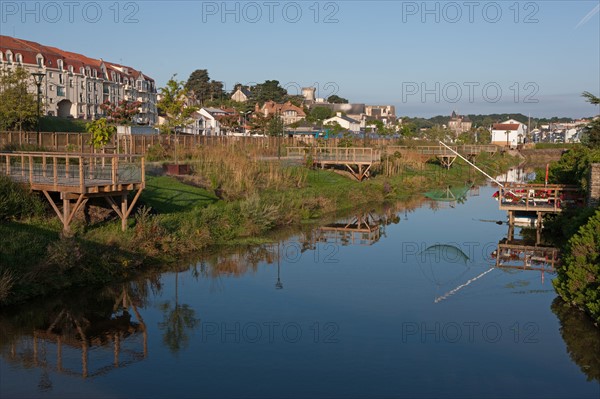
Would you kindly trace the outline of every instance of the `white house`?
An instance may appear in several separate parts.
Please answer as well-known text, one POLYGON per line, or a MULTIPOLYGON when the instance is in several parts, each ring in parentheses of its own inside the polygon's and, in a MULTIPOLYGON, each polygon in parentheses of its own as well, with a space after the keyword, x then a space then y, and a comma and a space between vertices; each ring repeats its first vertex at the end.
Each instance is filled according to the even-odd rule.
POLYGON ((343 116, 341 112, 337 112, 335 116, 331 118, 324 120, 323 125, 334 124, 332 123, 336 122, 343 128, 353 133, 360 133, 360 127, 361 123, 358 121, 347 116, 343 116))
POLYGON ((511 148, 516 148, 518 144, 523 143, 527 132, 527 128, 526 125, 510 118, 509 120, 493 125, 491 132, 492 136, 491 140, 492 144, 500 146, 508 146, 511 148))

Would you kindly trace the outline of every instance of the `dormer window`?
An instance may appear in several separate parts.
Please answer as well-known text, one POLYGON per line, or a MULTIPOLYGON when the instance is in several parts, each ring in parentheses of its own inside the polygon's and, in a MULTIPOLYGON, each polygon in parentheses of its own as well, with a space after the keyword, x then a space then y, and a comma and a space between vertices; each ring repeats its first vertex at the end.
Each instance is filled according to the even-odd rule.
POLYGON ((73 66, 71 65, 69 65, 68 69, 71 74, 73 73, 73 66))
POLYGON ((63 69, 63 60, 60 59, 57 61, 58 69, 61 70, 63 69))
POLYGON ((15 57, 17 65, 18 64, 22 64, 22 55, 18 53, 17 53, 15 57))
POLYGON ((3 54, 0 50, 0 63, 4 62, 3 61, 3 54))
POLYGON ((80 74, 85 75, 85 72, 84 67, 80 67, 80 74))
POLYGON ((9 50, 6 55, 7 55, 7 62, 8 64, 12 64, 13 58, 12 59, 12 54, 9 50))
POLYGON ((37 64, 39 68, 43 67, 43 57, 40 55, 38 55, 37 60, 37 64))

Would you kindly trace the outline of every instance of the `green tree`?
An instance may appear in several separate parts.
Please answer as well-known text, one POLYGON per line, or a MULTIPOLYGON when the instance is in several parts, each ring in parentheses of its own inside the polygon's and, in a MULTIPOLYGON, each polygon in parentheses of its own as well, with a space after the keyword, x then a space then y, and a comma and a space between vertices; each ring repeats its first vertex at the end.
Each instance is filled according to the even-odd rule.
POLYGON ((252 89, 254 95, 257 102, 262 105, 267 101, 271 100, 278 103, 285 101, 288 95, 287 91, 279 85, 279 80, 266 80, 264 83, 258 84, 252 89))
POLYGON ((0 72, 0 130, 18 130, 29 129, 36 125, 37 117, 37 96, 28 92, 28 87, 32 76, 23 68, 18 67, 13 70, 3 68, 0 72))
POLYGON ((329 103, 346 104, 348 103, 348 100, 337 95, 332 95, 328 97, 327 100, 329 103))
POLYGON ((596 322, 600 322, 600 208, 579 230, 568 242, 562 263, 557 270, 557 278, 553 282, 558 293, 566 302, 585 310, 596 322))
POLYGON ((86 124, 86 128, 87 132, 91 133, 91 137, 90 142, 95 148, 100 148, 104 146, 110 142, 116 132, 116 127, 108 123, 107 118, 101 118, 86 124))
POLYGON ((314 122, 321 123, 326 119, 331 118, 333 114, 333 112, 330 108, 321 106, 315 106, 317 107, 312 108, 308 114, 306 119, 310 122, 314 122))
MULTIPOLYGON (((193 120, 192 115, 197 109, 197 107, 187 105, 188 99, 188 90, 184 86, 184 82, 176 81, 176 73, 167 83, 165 87, 160 88, 161 98, 157 105, 159 113, 164 116, 166 122, 160 127, 169 134, 173 133, 177 134, 177 130, 181 129, 192 124, 193 120)), ((177 162, 177 145, 175 145, 174 152, 175 162, 177 162)))
POLYGON ((209 100, 211 97, 211 87, 210 78, 207 69, 197 69, 191 73, 185 85, 185 89, 192 94, 195 101, 200 104, 203 105, 205 101, 209 100))
MULTIPOLYGON (((595 118, 591 123, 587 125, 584 131, 584 143, 588 146, 592 148, 600 148, 600 118, 595 118)), ((595 96, 589 92, 585 91, 582 95, 586 100, 588 102, 593 105, 600 105, 600 98, 595 96)))
POLYGON ((121 100, 118 104, 107 101, 99 106, 106 113, 108 121, 116 125, 131 125, 134 116, 139 113, 139 107, 143 104, 138 101, 133 101, 121 100))
POLYGON ((277 116, 270 119, 267 126, 267 131, 268 135, 273 136, 279 136, 283 135, 283 132, 284 126, 282 118, 281 118, 277 116))

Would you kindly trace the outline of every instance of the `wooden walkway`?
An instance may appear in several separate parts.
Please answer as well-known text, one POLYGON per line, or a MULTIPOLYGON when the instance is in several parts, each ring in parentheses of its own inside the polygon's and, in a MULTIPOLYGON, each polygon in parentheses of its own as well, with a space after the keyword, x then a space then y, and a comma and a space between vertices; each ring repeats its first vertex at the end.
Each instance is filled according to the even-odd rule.
POLYGON ((381 162, 381 152, 372 148, 366 147, 287 147, 287 157, 301 159, 305 162, 310 160, 314 166, 323 168, 327 166, 341 166, 347 168, 354 177, 360 181, 369 177, 371 167, 375 164, 381 162))
MULTIPOLYGON (((438 159, 443 166, 449 169, 457 158, 457 155, 449 149, 440 145, 438 146, 387 146, 382 149, 384 155, 391 155, 395 153, 406 154, 418 154, 423 160, 438 159)), ((463 145, 459 146, 450 146, 451 149, 459 153, 473 163, 479 154, 483 153, 494 154, 498 152, 498 147, 494 145, 463 145)))
POLYGON ((69 233, 69 227, 75 214, 93 197, 103 197, 122 220, 122 230, 126 229, 127 219, 145 186, 144 158, 139 156, 119 155, 28 152, 0 152, 0 173, 10 177, 14 181, 30 185, 32 190, 42 192, 48 200, 62 223, 64 233, 69 233), (59 193, 62 202, 61 210, 52 197, 52 193, 59 193), (130 203, 128 198, 129 192, 136 192, 134 197, 130 203))

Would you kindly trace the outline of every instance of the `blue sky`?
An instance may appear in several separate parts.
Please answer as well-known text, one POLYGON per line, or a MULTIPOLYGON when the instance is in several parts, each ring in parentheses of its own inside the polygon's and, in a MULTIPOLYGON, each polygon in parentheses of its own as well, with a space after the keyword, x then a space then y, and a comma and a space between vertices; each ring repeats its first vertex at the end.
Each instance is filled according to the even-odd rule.
POLYGON ((599 1, 373 1, 136 1, 0 1, 0 33, 38 42, 132 66, 155 78, 160 87, 175 73, 184 81, 194 69, 208 69, 211 79, 223 81, 227 89, 238 82, 249 83, 277 79, 293 93, 300 87, 315 85, 319 95, 337 94, 354 102, 397 105, 397 115, 430 116, 457 111, 462 114, 519 112, 536 116, 569 116, 574 118, 598 114, 598 108, 585 103, 580 96, 584 90, 600 95, 600 46, 599 1))

